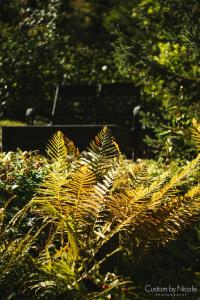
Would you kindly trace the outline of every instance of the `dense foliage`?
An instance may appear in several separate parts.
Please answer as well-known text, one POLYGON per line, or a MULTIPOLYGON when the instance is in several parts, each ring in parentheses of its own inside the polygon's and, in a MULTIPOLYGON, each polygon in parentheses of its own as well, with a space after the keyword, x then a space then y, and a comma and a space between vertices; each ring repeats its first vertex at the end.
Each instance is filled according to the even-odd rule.
MULTIPOLYGON (((0 296, 2 300, 69 299, 91 299, 142 300, 155 298, 155 294, 145 293, 145 284, 160 286, 172 284, 194 285, 200 290, 199 252, 200 234, 199 218, 200 190, 199 180, 200 170, 200 124, 193 119, 193 143, 190 139, 190 125, 192 117, 198 118, 200 110, 199 103, 200 90, 199 86, 200 4, 194 0, 141 0, 104 0, 100 1, 86 0, 8 0, 1 0, 0 7, 0 118, 23 119, 27 107, 34 106, 40 115, 46 116, 50 113, 56 85, 62 83, 88 83, 133 82, 141 88, 141 103, 140 120, 148 155, 160 158, 156 161, 145 160, 134 163, 126 160, 108 129, 104 128, 85 151, 81 153, 61 132, 56 133, 48 144, 47 157, 40 156, 37 152, 12 152, 0 154, 0 296)), ((199 296, 195 293, 184 296, 197 300, 199 296)))
POLYGON ((158 0, 110 1, 74 0, 69 1, 57 0, 44 1, 32 0, 2 0, 0 5, 0 92, 1 114, 11 118, 23 118, 26 108, 32 106, 36 107, 40 115, 46 115, 50 114, 56 83, 99 83, 123 81, 132 81, 141 86, 142 102, 142 107, 140 119, 144 130, 143 138, 148 146, 148 152, 157 156, 163 155, 165 159, 176 158, 190 158, 194 153, 189 143, 188 126, 192 117, 198 117, 199 113, 199 42, 199 20, 200 4, 194 0, 188 1, 170 0, 164 1, 158 0))
MULTIPOLYGON (((47 149, 48 159, 33 153, 21 152, 1 154, 1 188, 5 195, 1 198, 0 257, 0 293, 3 299, 121 299, 150 299, 156 295, 146 293, 143 287, 147 284, 161 285, 168 284, 191 284, 200 289, 199 271, 199 229, 198 225, 200 197, 199 175, 200 155, 180 167, 174 163, 167 166, 159 162, 145 161, 134 163, 127 161, 120 151, 109 129, 105 127, 95 138, 85 152, 80 153, 73 143, 60 132, 56 133, 49 142, 47 149)), ((194 119, 192 132, 198 149, 200 138, 200 125, 194 119)), ((197 293, 193 293, 194 299, 197 299, 197 293)))
POLYGON ((166 158, 176 158, 184 155, 188 159, 192 154, 188 139, 188 125, 192 117, 199 116, 199 71, 199 40, 197 32, 200 30, 198 17, 200 10, 200 5, 195 1, 176 1, 145 0, 141 1, 137 1, 132 5, 131 16, 128 21, 129 27, 129 31, 121 29, 115 44, 115 57, 120 72, 125 78, 133 80, 141 85, 143 95, 141 121, 146 130, 146 134, 145 139, 151 150, 157 157, 162 155, 166 158), (178 150, 182 149, 182 154, 178 150))

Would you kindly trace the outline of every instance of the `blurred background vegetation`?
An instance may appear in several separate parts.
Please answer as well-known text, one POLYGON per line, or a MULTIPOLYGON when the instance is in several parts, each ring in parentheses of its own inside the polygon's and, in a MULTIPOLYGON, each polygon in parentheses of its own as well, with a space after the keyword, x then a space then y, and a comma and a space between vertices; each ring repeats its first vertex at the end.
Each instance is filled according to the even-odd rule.
MULTIPOLYGON (((61 84, 132 82, 141 88, 141 101, 140 122, 144 132, 143 138, 147 146, 149 156, 159 158, 156 164, 152 161, 146 163, 150 165, 149 183, 141 173, 131 179, 134 188, 140 187, 139 183, 144 180, 144 187, 156 180, 156 176, 168 168, 173 175, 182 170, 179 163, 187 165, 187 160, 193 158, 195 151, 191 143, 189 127, 193 117, 199 120, 200 74, 200 34, 200 2, 195 0, 125 0, 48 0, 0 0, 0 125, 24 125, 25 110, 29 107, 35 107, 41 116, 47 117, 51 111, 56 85, 61 84), (178 164, 174 159, 179 159, 178 164), (169 164, 163 164, 163 160, 169 164)), ((30 201, 40 183, 49 170, 49 165, 44 158, 24 152, 1 153, 0 170, 1 213, 4 219, 1 242, 0 289, 7 293, 4 299, 17 299, 18 289, 28 282, 26 276, 30 270, 41 278, 43 274, 35 272, 30 262, 25 260, 21 268, 21 262, 16 254, 16 264, 11 265, 11 272, 5 272, 8 262, 8 254, 12 259, 15 248, 21 254, 18 238, 10 220, 25 205, 30 201), (16 248, 6 241, 15 241, 16 238, 16 248)), ((141 288, 151 280, 160 284, 194 284, 199 287, 200 282, 199 257, 200 225, 191 218, 191 225, 184 229, 177 239, 160 248, 155 244, 144 257, 139 255, 137 260, 132 260, 130 253, 123 257, 117 257, 106 266, 108 270, 134 281, 135 286, 141 288)), ((178 187, 174 187, 180 201, 189 189, 199 185, 199 163, 195 175, 188 176, 178 187)), ((38 225, 31 214, 23 225, 22 230, 38 225)), ((51 277, 44 277, 47 283, 52 284, 51 277)), ((119 180, 119 188, 124 188, 124 182, 119 180)), ((76 161, 73 165, 69 157, 70 166, 77 168, 76 161)), ((107 281, 101 278, 104 288, 107 281)), ((41 299, 50 299, 47 294, 41 299)), ((175 207, 173 212, 176 217, 177 208, 175 207)), ((126 243, 131 246, 129 236, 126 243)), ((163 184, 170 182, 170 176, 163 184)), ((93 276, 98 279, 99 273, 93 276)), ((129 299, 140 299, 135 296, 129 299)), ((195 198, 199 199, 199 191, 195 198)), ((134 255, 140 254, 139 249, 134 255)), ((43 285, 45 292, 48 287, 43 285)), ((64 289, 69 288, 64 283, 64 289)), ((114 299, 119 299, 118 293, 114 299)), ((96 281, 89 279, 89 283, 96 281)), ((58 288, 63 286, 62 281, 58 288)), ((126 184, 130 182, 125 178, 126 184)), ((145 299, 143 293, 141 299, 145 299)))
POLYGON ((189 158, 193 153, 189 139, 188 126, 192 117, 198 118, 199 114, 200 79, 199 50, 200 39, 199 34, 200 28, 200 2, 193 0, 189 1, 183 0, 129 0, 125 1, 121 0, 48 0, 1 0, 0 5, 0 101, 2 118, 14 119, 23 121, 26 109, 32 105, 45 117, 50 113, 56 85, 62 83, 87 83, 133 82, 141 87, 142 101, 142 109, 140 115, 140 122, 145 130, 144 139, 148 147, 150 155, 162 156, 166 159, 177 158, 189 158))

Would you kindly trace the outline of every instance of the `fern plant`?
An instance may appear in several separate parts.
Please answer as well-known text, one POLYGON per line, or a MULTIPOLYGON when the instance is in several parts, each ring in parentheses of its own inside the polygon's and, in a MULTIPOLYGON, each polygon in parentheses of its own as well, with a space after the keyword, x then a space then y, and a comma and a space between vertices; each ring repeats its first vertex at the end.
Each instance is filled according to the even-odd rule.
MULTIPOLYGON (((47 167, 47 174, 33 198, 10 222, 12 226, 21 228, 24 221, 29 216, 34 217, 35 221, 31 231, 25 230, 20 235, 22 247, 32 260, 36 271, 30 276, 26 286, 30 286, 27 291, 35 291, 40 298, 48 291, 53 294, 72 299, 99 299, 108 293, 113 293, 117 288, 118 299, 123 299, 124 285, 129 283, 117 278, 114 285, 109 283, 106 288, 102 290, 102 284, 106 277, 101 274, 101 268, 110 257, 118 252, 126 253, 135 260, 142 256, 146 255, 149 249, 165 245, 179 236, 186 226, 193 224, 198 219, 200 204, 200 190, 199 177, 200 153, 195 159, 181 167, 175 166, 167 167, 151 161, 142 161, 134 164, 122 155, 109 129, 105 127, 97 136, 91 144, 86 152, 79 153, 73 143, 60 132, 54 134, 47 147, 47 153, 49 160, 47 167), (28 250, 25 245, 29 245, 28 250)), ((198 122, 194 123, 195 131, 195 141, 200 141, 198 122)))
POLYGON ((193 117, 192 123, 193 127, 191 129, 192 136, 194 141, 196 144, 198 151, 200 151, 200 125, 198 121, 194 118, 193 117))

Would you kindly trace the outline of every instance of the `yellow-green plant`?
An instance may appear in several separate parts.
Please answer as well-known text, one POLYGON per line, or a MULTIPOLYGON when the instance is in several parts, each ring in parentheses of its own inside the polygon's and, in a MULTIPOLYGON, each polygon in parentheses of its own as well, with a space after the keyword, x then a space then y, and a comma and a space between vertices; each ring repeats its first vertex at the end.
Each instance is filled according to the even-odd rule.
MULTIPOLYGON (((43 290, 50 288, 61 294, 74 289, 81 291, 82 297, 87 299, 91 298, 83 282, 88 278, 98 284, 95 278, 99 276, 99 268, 110 256, 118 251, 124 251, 134 258, 145 254, 149 247, 164 245, 169 241, 175 239, 187 225, 191 225, 199 217, 200 199, 199 168, 200 164, 200 153, 195 159, 181 167, 172 166, 167 168, 151 161, 143 161, 136 163, 125 160, 109 130, 106 126, 92 142, 86 152, 80 153, 70 140, 66 139, 61 132, 57 132, 51 139, 47 148, 47 153, 49 157, 48 173, 31 201, 12 219, 11 224, 21 224, 29 214, 35 218, 35 228, 25 234, 24 240, 28 236, 31 241, 31 247, 36 247, 36 257, 34 261, 37 268, 41 272, 40 276, 33 277, 30 284, 31 288, 39 293, 43 290)), ((195 125, 195 140, 200 141, 197 121, 195 125)), ((108 292, 120 285, 120 281, 116 281, 114 285, 108 286, 108 292)), ((98 294, 92 294, 93 299, 98 299, 98 294)))
POLYGON ((193 127, 191 129, 191 134, 192 132, 193 139, 196 143, 196 145, 199 152, 200 150, 200 123, 194 118, 193 117, 192 123, 193 127))

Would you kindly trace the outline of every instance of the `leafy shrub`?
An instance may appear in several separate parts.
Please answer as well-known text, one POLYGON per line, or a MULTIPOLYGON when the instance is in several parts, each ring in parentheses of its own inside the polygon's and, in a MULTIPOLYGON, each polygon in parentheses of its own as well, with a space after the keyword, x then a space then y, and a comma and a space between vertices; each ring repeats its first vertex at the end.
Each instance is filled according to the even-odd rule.
MULTIPOLYGON (((200 154, 193 160, 180 167, 174 163, 168 166, 152 161, 142 161, 134 164, 126 160, 120 151, 108 128, 105 128, 94 138, 86 152, 80 153, 71 142, 61 132, 57 132, 50 141, 47 150, 48 158, 45 169, 46 174, 33 198, 14 215, 8 224, 2 222, 0 251, 1 255, 0 278, 5 298, 15 292, 14 297, 34 299, 100 299, 136 299, 140 297, 141 291, 133 289, 126 279, 127 275, 134 281, 137 275, 131 272, 137 269, 137 264, 141 266, 140 262, 151 257, 152 253, 166 248, 198 221, 200 194, 199 177, 200 154), (16 270, 24 275, 16 278, 14 289, 10 284, 16 270), (15 234, 7 235, 11 227, 15 234), (31 226, 27 226, 27 221, 32 219, 31 226), (126 266, 130 272, 125 272, 126 266), (119 274, 123 275, 124 279, 119 274)), ((199 124, 194 122, 195 138, 199 142, 199 124)), ((7 214, 6 210, 2 210, 2 216, 7 214)))
POLYGON ((10 202, 9 207, 14 211, 18 210, 24 206, 33 196, 36 188, 43 178, 46 173, 45 164, 46 160, 42 157, 35 153, 30 153, 26 151, 23 152, 19 150, 17 152, 13 152, 3 153, 0 154, 0 188, 1 194, 0 199, 1 207, 9 201, 10 202))

